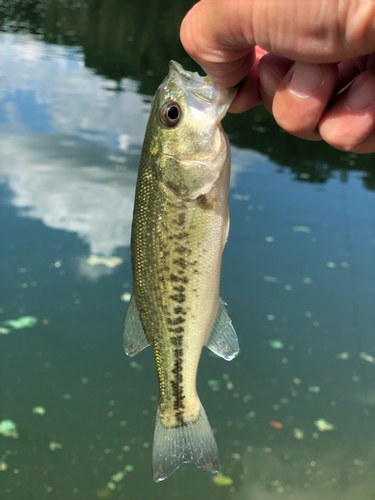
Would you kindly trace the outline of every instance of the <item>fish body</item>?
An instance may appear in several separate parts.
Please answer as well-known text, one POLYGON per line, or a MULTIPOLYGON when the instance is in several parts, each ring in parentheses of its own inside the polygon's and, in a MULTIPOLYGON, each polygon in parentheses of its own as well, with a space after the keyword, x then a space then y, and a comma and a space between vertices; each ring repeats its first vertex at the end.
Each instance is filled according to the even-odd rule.
POLYGON ((165 479, 184 462, 190 462, 207 471, 217 472, 219 468, 218 450, 206 415, 196 391, 196 374, 203 345, 226 359, 232 359, 238 351, 237 337, 219 296, 221 258, 229 227, 228 195, 230 171, 230 146, 220 123, 235 94, 235 90, 220 90, 207 79, 186 71, 177 63, 171 61, 168 75, 156 92, 145 136, 137 182, 133 217, 131 245, 133 277, 133 292, 125 322, 124 344, 127 354, 134 355, 148 345, 153 347, 159 384, 159 402, 156 419, 153 450, 153 475, 156 482, 165 479))

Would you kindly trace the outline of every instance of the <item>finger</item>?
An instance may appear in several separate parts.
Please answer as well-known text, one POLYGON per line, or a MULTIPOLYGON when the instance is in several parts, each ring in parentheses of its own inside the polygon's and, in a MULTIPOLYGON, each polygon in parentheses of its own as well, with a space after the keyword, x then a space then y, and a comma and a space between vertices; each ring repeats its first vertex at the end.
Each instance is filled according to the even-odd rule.
POLYGON ((262 103, 262 99, 259 90, 260 87, 259 82, 259 76, 258 72, 259 62, 265 54, 264 50, 257 47, 255 49, 255 60, 244 79, 242 81, 238 92, 228 111, 232 113, 240 113, 248 110, 262 103))
POLYGON ((209 0, 199 2, 187 13, 181 25, 180 34, 181 43, 190 56, 203 68, 213 81, 224 88, 228 88, 236 85, 244 79, 254 60, 255 54, 254 45, 241 37, 236 37, 235 33, 240 30, 237 18, 237 5, 230 6, 228 2, 217 0, 217 4, 209 0), (229 35, 232 31, 234 38, 229 35))
POLYGON ((272 108, 273 98, 280 83, 294 62, 289 59, 269 53, 267 54, 260 60, 258 68, 260 83, 260 94, 264 105, 267 110, 272 113, 272 108))
POLYGON ((332 63, 375 52, 375 2, 358 2, 358 0, 319 0, 311 1, 291 0, 284 2, 277 0, 200 0, 186 16, 181 27, 181 41, 188 53, 202 66, 215 82, 224 87, 232 86, 239 83, 246 75, 249 69, 246 65, 249 52, 256 45, 268 51, 294 60, 315 63, 332 63))
POLYGON ((319 124, 319 131, 322 138, 331 145, 338 149, 360 153, 366 153, 375 152, 375 74, 369 71, 360 74, 352 83, 352 84, 336 97, 322 118, 319 124))
POLYGON ((320 140, 320 137, 317 126, 333 93, 337 76, 337 64, 314 64, 297 62, 290 69, 281 82, 275 94, 272 106, 272 111, 276 121, 286 131, 298 137, 310 140, 320 140))
POLYGON ((358 67, 353 60, 347 60, 338 64, 338 74, 336 83, 335 88, 335 93, 336 93, 343 89, 347 85, 354 80, 354 79, 359 73, 358 67))
POLYGON ((369 55, 366 62, 366 66, 365 70, 375 72, 375 53, 373 53, 369 55))
MULTIPOLYGON (((273 97, 280 82, 284 77, 294 62, 289 59, 269 53, 262 58, 259 63, 259 74, 261 87, 260 92, 262 99, 264 105, 269 112, 272 112, 273 97)), ((358 74, 358 70, 357 66, 353 60, 347 60, 338 64, 338 74, 334 92, 337 92, 343 88, 353 80, 358 74)))

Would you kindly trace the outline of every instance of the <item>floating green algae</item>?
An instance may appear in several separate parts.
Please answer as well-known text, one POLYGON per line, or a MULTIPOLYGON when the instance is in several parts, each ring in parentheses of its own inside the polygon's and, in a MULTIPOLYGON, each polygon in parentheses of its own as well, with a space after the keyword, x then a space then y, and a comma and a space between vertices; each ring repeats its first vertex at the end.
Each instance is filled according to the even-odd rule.
POLYGON ((246 416, 247 419, 254 418, 256 416, 256 412, 254 411, 250 411, 246 416))
POLYGON ((56 449, 60 449, 64 446, 62 444, 55 442, 52 441, 51 443, 50 441, 49 448, 52 451, 58 450, 56 449))
POLYGON ((21 329, 29 327, 33 327, 38 321, 39 320, 35 317, 31 316, 23 316, 19 318, 12 320, 8 320, 4 322, 4 325, 10 327, 14 329, 21 329))
POLYGON ((293 429, 293 434, 296 439, 300 440, 304 439, 304 434, 303 430, 296 428, 293 429))
POLYGON ((112 496, 112 492, 108 489, 102 489, 97 492, 97 496, 100 498, 110 498, 112 496))
POLYGON ((219 473, 212 478, 212 479, 215 484, 219 486, 231 486, 233 483, 233 479, 228 476, 226 476, 220 473, 219 473))
POLYGON ((322 432, 327 431, 332 431, 335 427, 335 426, 324 419, 320 419, 314 422, 314 424, 318 429, 318 430, 322 432))
POLYGON ((16 439, 19 437, 16 424, 11 420, 10 419, 6 419, 1 421, 0 422, 0 434, 1 434, 6 437, 11 437, 16 439))
POLYGON ((269 340, 268 343, 272 348, 277 350, 285 348, 284 347, 284 345, 282 341, 280 340, 269 340))
POLYGON ((319 393, 321 390, 322 389, 318 386, 309 386, 308 389, 309 392, 315 393, 319 393))
POLYGON ((125 292, 125 293, 121 295, 120 299, 125 302, 130 302, 131 296, 132 295, 128 292, 125 292))
POLYGON ((112 480, 116 482, 120 482, 123 479, 124 475, 124 471, 120 471, 118 472, 111 477, 112 480))
POLYGON ((32 411, 34 414, 45 415, 46 410, 44 409, 46 408, 39 406, 37 406, 33 408, 32 411))

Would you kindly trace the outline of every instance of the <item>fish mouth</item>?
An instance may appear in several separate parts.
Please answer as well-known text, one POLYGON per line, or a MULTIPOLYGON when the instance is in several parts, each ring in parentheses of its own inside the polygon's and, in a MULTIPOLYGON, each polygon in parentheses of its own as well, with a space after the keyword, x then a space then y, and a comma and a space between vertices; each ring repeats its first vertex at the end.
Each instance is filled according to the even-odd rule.
POLYGON ((212 81, 208 76, 201 76, 196 72, 191 72, 184 69, 182 65, 172 60, 169 63, 169 76, 177 83, 179 87, 186 91, 189 91, 198 98, 204 101, 216 104, 218 112, 218 122, 225 116, 227 110, 238 92, 238 87, 234 87, 227 89, 222 89, 212 81))

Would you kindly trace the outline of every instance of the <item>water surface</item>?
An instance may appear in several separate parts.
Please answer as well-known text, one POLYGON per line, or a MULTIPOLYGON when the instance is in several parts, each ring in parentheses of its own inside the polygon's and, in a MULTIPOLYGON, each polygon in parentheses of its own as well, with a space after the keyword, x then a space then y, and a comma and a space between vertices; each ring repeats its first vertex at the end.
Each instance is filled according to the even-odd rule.
POLYGON ((157 382, 151 349, 130 360, 122 350, 122 327, 131 290, 130 229, 138 163, 152 95, 166 73, 168 60, 174 58, 190 69, 196 68, 183 52, 178 40, 178 26, 190 2, 111 2, 11 2, 0 14, 0 182, 1 260, 0 347, 1 365, 0 420, 10 419, 17 424, 18 438, 0 436, 0 495, 10 499, 188 499, 193 498, 250 500, 374 500, 375 316, 375 212, 373 155, 346 154, 316 143, 306 143, 282 133, 263 109, 227 117, 224 124, 232 142, 233 166, 230 195, 231 229, 223 260, 221 293, 239 336, 241 351, 237 359, 228 364, 204 349, 198 375, 198 391, 218 440, 223 473, 233 484, 219 487, 211 476, 186 464, 165 482, 154 486, 151 477, 151 447, 157 400, 157 382), (26 316, 38 318, 34 326, 16 330, 5 322, 26 316))

